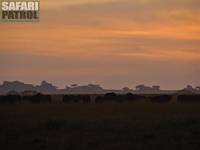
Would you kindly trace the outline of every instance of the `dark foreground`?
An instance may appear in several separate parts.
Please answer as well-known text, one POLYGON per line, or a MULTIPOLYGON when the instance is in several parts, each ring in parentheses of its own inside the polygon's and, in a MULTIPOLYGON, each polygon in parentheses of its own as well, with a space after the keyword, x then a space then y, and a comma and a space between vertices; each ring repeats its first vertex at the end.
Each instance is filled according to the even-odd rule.
POLYGON ((0 149, 5 150, 87 150, 167 150, 200 150, 200 104, 196 103, 171 103, 161 104, 146 102, 136 102, 134 103, 129 103, 97 104, 40 104, 36 105, 32 104, 12 104, 0 105, 0 149))

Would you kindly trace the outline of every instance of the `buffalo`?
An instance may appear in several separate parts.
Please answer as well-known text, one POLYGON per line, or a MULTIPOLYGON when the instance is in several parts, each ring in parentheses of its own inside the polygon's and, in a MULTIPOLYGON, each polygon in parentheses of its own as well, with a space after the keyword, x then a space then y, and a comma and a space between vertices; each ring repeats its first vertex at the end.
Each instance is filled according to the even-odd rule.
POLYGON ((118 96, 117 95, 116 93, 108 93, 104 95, 103 98, 105 102, 115 102, 116 101, 118 96))
POLYGON ((178 102, 200 102, 200 95, 179 95, 177 99, 178 102))
POLYGON ((70 95, 64 95, 63 97, 63 101, 64 103, 68 103, 72 102, 72 96, 70 95))
POLYGON ((139 95, 135 95, 131 93, 127 93, 127 94, 123 96, 125 101, 129 102, 133 102, 138 100, 142 100, 145 99, 145 96, 139 95))
POLYGON ((23 96, 23 100, 26 101, 30 102, 34 104, 47 103, 51 103, 51 96, 49 95, 43 95, 39 93, 40 94, 38 94, 31 96, 23 96))
POLYGON ((63 102, 66 103, 82 103, 87 104, 91 103, 91 99, 89 95, 64 95, 63 98, 63 102))
POLYGON ((172 97, 171 95, 159 95, 151 97, 150 98, 151 102, 160 103, 166 103, 171 101, 172 97))
POLYGON ((104 98, 101 96, 97 96, 95 100, 95 103, 100 104, 102 104, 104 102, 104 98))
POLYGON ((119 103, 126 102, 133 102, 137 100, 140 100, 145 99, 145 96, 139 95, 135 95, 131 93, 128 93, 124 95, 118 95, 114 93, 108 93, 103 96, 100 96, 96 97, 95 102, 96 103, 111 102, 121 102, 119 103))
POLYGON ((83 95, 82 94, 81 99, 84 104, 88 104, 91 103, 91 99, 89 95, 83 95))
POLYGON ((19 95, 8 95, 4 96, 0 96, 0 103, 3 104, 10 103, 8 104, 20 103, 21 101, 21 96, 19 95))

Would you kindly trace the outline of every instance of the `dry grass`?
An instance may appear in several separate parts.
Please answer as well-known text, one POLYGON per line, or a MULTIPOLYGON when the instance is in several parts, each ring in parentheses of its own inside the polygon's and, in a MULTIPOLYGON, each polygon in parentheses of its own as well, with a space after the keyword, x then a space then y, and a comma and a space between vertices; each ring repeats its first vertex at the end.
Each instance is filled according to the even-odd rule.
POLYGON ((141 150, 145 149, 149 150, 150 149, 175 150, 179 149, 184 150, 200 149, 200 104, 180 104, 176 103, 172 104, 156 104, 145 102, 138 102, 134 103, 110 104, 103 104, 99 105, 95 104, 45 104, 35 105, 29 104, 7 105, 0 105, 0 144, 3 150, 14 150, 18 149, 23 150, 27 149, 32 150, 38 149, 45 150, 57 149, 58 150, 79 150, 83 149, 88 150, 92 150, 131 149, 141 150))

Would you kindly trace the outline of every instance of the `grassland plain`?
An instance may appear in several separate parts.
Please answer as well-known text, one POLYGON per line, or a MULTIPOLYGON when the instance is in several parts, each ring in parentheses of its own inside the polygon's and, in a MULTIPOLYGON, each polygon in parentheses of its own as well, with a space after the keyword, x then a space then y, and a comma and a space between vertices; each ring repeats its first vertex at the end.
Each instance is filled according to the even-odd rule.
POLYGON ((123 150, 135 149, 138 150, 191 150, 200 150, 200 104, 192 103, 187 104, 175 103, 158 104, 147 102, 135 102, 133 103, 122 103, 100 104, 28 104, 0 105, 0 149, 5 150, 55 150, 123 150))

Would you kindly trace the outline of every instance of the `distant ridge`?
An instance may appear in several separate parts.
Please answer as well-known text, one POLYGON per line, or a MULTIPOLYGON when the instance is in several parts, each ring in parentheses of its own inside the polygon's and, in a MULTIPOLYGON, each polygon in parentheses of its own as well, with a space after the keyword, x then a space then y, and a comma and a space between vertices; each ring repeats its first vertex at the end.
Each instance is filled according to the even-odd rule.
POLYGON ((29 91, 38 92, 45 94, 103 94, 107 93, 112 92, 120 94, 128 93, 143 94, 154 94, 165 93, 167 94, 179 92, 181 91, 182 93, 186 92, 186 93, 190 92, 191 93, 200 93, 200 87, 193 88, 192 86, 188 85, 187 87, 180 90, 162 90, 161 91, 160 86, 155 85, 151 87, 150 86, 140 85, 136 86, 136 88, 135 89, 131 89, 127 87, 124 87, 124 88, 120 90, 110 89, 105 89, 101 87, 102 86, 96 84, 80 85, 74 84, 70 86, 66 86, 66 88, 62 89, 60 89, 56 86, 46 81, 42 81, 40 85, 37 85, 27 84, 20 81, 4 81, 2 85, 0 85, 0 94, 7 94, 11 92, 14 93, 21 93, 25 91, 29 91))

